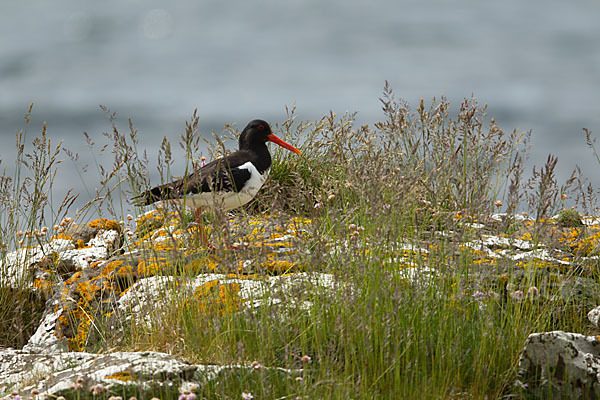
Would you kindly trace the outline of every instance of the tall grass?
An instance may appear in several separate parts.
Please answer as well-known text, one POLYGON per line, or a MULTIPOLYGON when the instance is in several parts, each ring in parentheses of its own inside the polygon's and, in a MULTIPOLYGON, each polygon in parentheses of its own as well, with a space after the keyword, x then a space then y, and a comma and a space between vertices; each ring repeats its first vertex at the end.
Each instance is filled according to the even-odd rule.
MULTIPOLYGON (((0 177, 0 257, 2 261, 0 269, 0 340, 0 346, 23 346, 35 330, 43 308, 43 299, 31 292, 30 285, 36 271, 28 268, 8 268, 7 255, 13 250, 46 242, 52 233, 52 227, 65 217, 77 196, 69 190, 63 199, 53 199, 53 184, 61 161, 59 157, 61 144, 53 145, 48 137, 45 122, 39 135, 34 137, 29 144, 27 136, 33 106, 32 102, 25 116, 25 129, 16 132, 15 137, 16 162, 15 167, 4 165, 0 177)), ((29 253, 25 253, 21 258, 22 266, 27 265, 29 253)))
MULTIPOLYGON (((332 113, 315 122, 298 122, 293 108, 288 110, 289 118, 275 128, 275 133, 304 151, 300 157, 272 148, 274 158, 270 178, 256 200, 232 217, 242 225, 248 216, 262 213, 283 226, 292 214, 310 217, 308 251, 299 258, 309 271, 331 273, 339 284, 325 291, 310 286, 289 296, 309 307, 293 307, 291 302, 277 311, 267 305, 243 311, 229 312, 189 302, 175 283, 165 296, 167 306, 148 311, 153 324, 126 322, 118 333, 98 323, 101 340, 87 349, 162 350, 199 363, 244 364, 295 370, 292 374, 257 368, 258 372, 224 377, 200 389, 204 397, 239 398, 242 391, 251 391, 256 398, 412 398, 419 399, 520 397, 513 386, 520 349, 529 333, 557 329, 580 332, 588 331, 584 309, 575 302, 557 299, 559 289, 547 269, 507 260, 497 263, 483 260, 463 244, 483 234, 469 224, 483 221, 486 233, 514 235, 533 230, 538 244, 547 240, 547 230, 537 228, 559 209, 573 179, 560 188, 554 177, 555 159, 550 156, 545 166, 525 180, 523 163, 527 155, 528 133, 504 133, 473 98, 462 102, 455 117, 445 97, 428 105, 422 100, 415 110, 395 96, 387 84, 381 98, 385 119, 373 126, 355 126, 352 113, 339 117, 332 113), (501 223, 490 223, 488 216, 497 209, 499 199, 510 214, 526 207, 537 220, 533 225, 508 217, 501 223)), ((115 159, 111 168, 98 167, 102 188, 91 202, 120 221, 129 210, 126 200, 148 186, 148 159, 138 147, 137 134, 131 123, 129 135, 121 135, 113 122, 111 133, 106 135, 115 159)), ((180 150, 188 161, 184 174, 196 168, 199 148, 198 118, 195 113, 180 140, 180 150)), ((166 138, 159 153, 161 181, 170 181, 174 149, 166 138)), ((223 220, 223 230, 212 229, 212 241, 228 240, 227 215, 217 213, 212 218, 223 220)), ((175 254, 172 269, 161 272, 185 281, 194 275, 183 270, 175 254)), ((247 254, 243 251, 220 253, 222 268, 235 264, 247 254)), ((43 220, 33 211, 17 220, 34 230, 43 220)), ((44 194, 51 179, 43 175, 32 186, 44 194)), ((0 297, 1 312, 9 311, 6 294, 0 297)), ((31 197, 38 210, 45 197, 31 197)), ((223 154, 222 142, 208 153, 223 154)), ((181 220, 189 220, 185 210, 178 210, 181 220)), ((56 155, 42 162, 54 166, 56 155)), ((3 226, 3 238, 12 236, 3 226)), ((252 257, 267 257, 254 251, 252 257)), ((49 143, 40 148, 48 153, 49 143)))

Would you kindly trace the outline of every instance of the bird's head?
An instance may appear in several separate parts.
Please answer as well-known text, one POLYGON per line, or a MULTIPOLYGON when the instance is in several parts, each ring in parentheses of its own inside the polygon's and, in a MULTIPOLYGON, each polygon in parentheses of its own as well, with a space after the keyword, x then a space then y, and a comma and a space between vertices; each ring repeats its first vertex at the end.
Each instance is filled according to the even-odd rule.
POLYGON ((257 119, 252 121, 245 127, 240 136, 239 141, 240 149, 250 148, 254 143, 265 143, 268 141, 278 144, 280 146, 297 154, 301 154, 301 152, 296 148, 280 139, 272 133, 271 127, 266 121, 257 119))

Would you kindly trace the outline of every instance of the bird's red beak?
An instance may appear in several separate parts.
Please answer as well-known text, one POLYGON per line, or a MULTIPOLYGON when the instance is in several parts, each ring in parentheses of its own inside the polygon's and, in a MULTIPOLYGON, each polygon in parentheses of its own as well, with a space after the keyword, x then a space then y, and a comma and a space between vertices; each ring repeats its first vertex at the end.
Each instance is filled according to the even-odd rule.
POLYGON ((277 144, 282 147, 293 152, 297 154, 301 154, 301 151, 289 144, 280 139, 276 136, 273 134, 269 134, 267 137, 269 141, 270 141, 277 144))

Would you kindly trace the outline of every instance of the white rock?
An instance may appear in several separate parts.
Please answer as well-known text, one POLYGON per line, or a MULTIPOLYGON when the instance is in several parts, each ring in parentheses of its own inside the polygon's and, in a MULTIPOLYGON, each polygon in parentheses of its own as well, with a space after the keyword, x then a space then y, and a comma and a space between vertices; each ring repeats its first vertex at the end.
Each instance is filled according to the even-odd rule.
POLYGON ((597 225, 600 224, 600 217, 594 216, 583 216, 581 219, 583 224, 589 226, 597 225))
POLYGON ((93 262, 106 259, 115 248, 120 239, 120 234, 115 230, 110 230, 106 231, 101 231, 86 244, 86 248, 76 249, 72 241, 68 239, 54 239, 47 243, 30 247, 20 249, 7 254, 5 258, 0 261, 0 271, 4 271, 0 276, 0 285, 15 287, 25 287, 31 282, 25 282, 28 278, 29 267, 41 261, 46 257, 52 254, 58 254, 59 259, 63 262, 71 263, 78 268, 87 268, 93 262))
MULTIPOLYGON (((534 220, 533 218, 528 216, 524 216, 523 214, 513 214, 512 217, 513 218, 517 221, 530 221, 534 220)), ((500 222, 502 222, 507 215, 507 213, 495 213, 490 216, 491 219, 500 222)))
MULTIPOLYGON (((67 345, 66 340, 59 340, 55 334, 58 318, 63 314, 63 309, 59 307, 59 310, 55 312, 46 312, 35 333, 29 338, 28 343, 24 346, 23 350, 35 352, 38 351, 50 354, 59 353, 67 350, 67 345)), ((47 310, 53 309, 56 302, 51 300, 46 305, 47 310)))
POLYGON ((141 279, 125 292, 117 302, 119 310, 125 312, 127 321, 133 318, 141 318, 141 321, 149 325, 156 321, 150 310, 156 310, 162 307, 170 307, 190 297, 196 289, 212 281, 218 281, 219 285, 238 284, 239 288, 237 295, 242 301, 241 306, 246 309, 266 305, 284 304, 291 307, 309 308, 311 303, 303 300, 297 301, 297 293, 307 292, 314 290, 332 289, 336 285, 336 281, 331 274, 317 273, 299 273, 280 276, 263 277, 259 279, 241 279, 222 274, 200 274, 193 281, 184 282, 173 277, 159 276, 150 277, 141 279), (292 292, 296 295, 288 295, 292 292))
POLYGON ((484 224, 476 223, 465 223, 462 225, 464 225, 470 228, 475 229, 481 229, 485 228, 485 226, 484 224))
POLYGON ((533 244, 529 241, 513 238, 509 238, 500 236, 484 235, 483 234, 481 242, 486 246, 491 247, 502 247, 507 248, 511 247, 516 248, 522 250, 529 250, 533 248, 533 244))
POLYGON ((526 341, 519 363, 519 379, 526 390, 547 394, 548 387, 544 386, 549 384, 562 396, 566 398, 598 398, 600 394, 600 343, 597 337, 559 331, 531 334, 526 341))
POLYGON ((600 327, 599 325, 600 319, 600 306, 599 306, 588 312, 587 317, 588 315, 588 320, 597 327, 600 327))
POLYGON ((529 252, 516 254, 517 255, 507 256, 516 261, 524 259, 533 259, 533 258, 545 261, 558 263, 564 265, 571 265, 570 262, 558 259, 551 256, 548 250, 544 249, 537 249, 529 252))
POLYGON ((30 393, 33 388, 38 389, 40 399, 56 398, 57 393, 64 395, 68 392, 79 394, 69 389, 80 376, 85 378, 84 389, 86 393, 92 385, 101 383, 108 389, 134 385, 139 390, 149 389, 149 384, 159 383, 166 388, 171 387, 175 392, 181 387, 190 387, 193 383, 202 384, 206 380, 215 378, 218 372, 226 368, 239 368, 234 366, 195 365, 167 354, 155 352, 121 352, 102 354, 96 354, 80 352, 65 352, 57 354, 45 354, 4 348, 0 353, 0 396, 3 389, 16 390, 22 394, 30 393), (130 377, 130 379, 119 379, 120 376, 130 377))
POLYGON ((60 254, 75 248, 73 244, 70 240, 62 239, 55 239, 50 242, 39 245, 20 249, 7 254, 5 258, 0 261, 0 271, 4 271, 0 276, 0 285, 5 286, 18 287, 22 287, 23 282, 27 277, 28 267, 33 264, 40 262, 47 256, 54 253, 60 254))

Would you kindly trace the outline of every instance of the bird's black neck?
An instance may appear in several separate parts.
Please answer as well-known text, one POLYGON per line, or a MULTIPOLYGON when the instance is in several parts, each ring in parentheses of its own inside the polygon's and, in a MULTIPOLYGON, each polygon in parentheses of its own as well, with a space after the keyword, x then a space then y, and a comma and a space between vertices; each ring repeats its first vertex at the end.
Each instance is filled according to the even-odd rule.
POLYGON ((268 149, 266 143, 254 143, 249 146, 245 146, 246 148, 240 150, 244 152, 248 152, 251 157, 251 161, 257 169, 261 174, 270 168, 272 160, 268 149))

